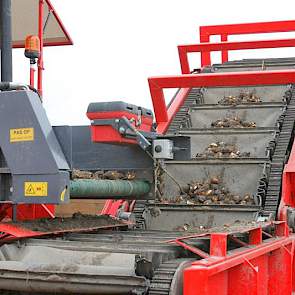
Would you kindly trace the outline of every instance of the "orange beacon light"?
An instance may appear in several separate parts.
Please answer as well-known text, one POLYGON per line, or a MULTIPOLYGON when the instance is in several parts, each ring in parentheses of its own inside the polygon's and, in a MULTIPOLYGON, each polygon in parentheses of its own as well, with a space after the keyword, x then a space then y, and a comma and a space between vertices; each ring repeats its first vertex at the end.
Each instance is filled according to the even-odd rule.
POLYGON ((40 54, 40 40, 38 36, 32 35, 30 35, 26 37, 25 44, 25 55, 27 58, 34 59, 39 58, 40 54))
POLYGON ((25 56, 30 59, 30 86, 33 87, 34 87, 35 81, 35 71, 36 58, 37 60, 40 56, 41 51, 40 46, 40 40, 38 36, 32 35, 30 35, 26 37, 25 44, 25 56))

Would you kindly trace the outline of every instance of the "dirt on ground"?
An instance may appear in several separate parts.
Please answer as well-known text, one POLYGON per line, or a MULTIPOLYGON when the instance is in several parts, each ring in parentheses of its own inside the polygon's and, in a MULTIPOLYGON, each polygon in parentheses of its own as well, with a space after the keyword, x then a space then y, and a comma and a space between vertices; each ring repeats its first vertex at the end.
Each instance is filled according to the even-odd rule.
POLYGON ((82 214, 78 212, 71 217, 64 218, 44 219, 39 219, 28 221, 10 222, 9 224, 15 225, 29 230, 40 232, 51 232, 64 231, 84 229, 92 228, 96 228, 108 226, 119 226, 125 224, 121 220, 111 217, 107 215, 88 215, 82 214))
POLYGON ((259 227, 265 228, 270 226, 270 223, 268 222, 246 221, 242 221, 238 220, 235 222, 213 227, 208 228, 204 226, 200 226, 196 227, 188 224, 185 224, 176 228, 175 230, 183 231, 196 234, 213 233, 235 233, 244 232, 251 229, 259 227))

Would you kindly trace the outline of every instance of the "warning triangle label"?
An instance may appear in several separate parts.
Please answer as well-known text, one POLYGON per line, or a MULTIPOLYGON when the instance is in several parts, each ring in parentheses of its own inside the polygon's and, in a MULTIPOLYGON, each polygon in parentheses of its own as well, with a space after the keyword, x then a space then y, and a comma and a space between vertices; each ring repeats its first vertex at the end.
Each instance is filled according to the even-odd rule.
POLYGON ((26 194, 31 194, 29 195, 35 194, 35 189, 34 191, 33 185, 29 185, 26 190, 26 194))
POLYGON ((43 197, 48 196, 48 182, 25 182, 24 185, 24 195, 28 197, 43 197))

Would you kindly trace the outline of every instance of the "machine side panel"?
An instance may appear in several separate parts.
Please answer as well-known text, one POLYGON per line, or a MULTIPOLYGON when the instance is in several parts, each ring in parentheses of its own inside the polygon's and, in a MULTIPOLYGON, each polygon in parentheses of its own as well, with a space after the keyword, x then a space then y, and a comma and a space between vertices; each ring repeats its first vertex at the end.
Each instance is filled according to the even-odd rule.
POLYGON ((153 161, 139 146, 131 145, 121 145, 98 143, 93 143, 91 140, 91 132, 89 126, 57 126, 53 128, 61 146, 66 158, 69 162, 71 169, 92 170, 153 170, 153 161))
POLYGON ((37 95, 31 92, 19 91, 13 92, 2 92, 0 95, 0 134, 1 132, 0 145, 3 153, 12 174, 57 174, 59 169, 67 169, 69 168, 59 144, 57 140, 40 101, 37 95), (22 137, 22 132, 29 132, 22 137))

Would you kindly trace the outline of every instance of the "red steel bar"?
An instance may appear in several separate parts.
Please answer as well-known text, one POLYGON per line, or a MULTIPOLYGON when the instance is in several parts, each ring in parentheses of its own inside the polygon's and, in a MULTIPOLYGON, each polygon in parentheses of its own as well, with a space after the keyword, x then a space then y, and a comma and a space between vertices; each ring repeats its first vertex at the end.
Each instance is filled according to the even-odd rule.
MULTIPOLYGON (((247 34, 273 33, 282 32, 290 32, 295 31, 295 23, 294 19, 289 21, 283 21, 265 22, 251 23, 235 24, 221 25, 205 26, 201 26, 199 31, 200 37, 200 42, 204 43, 210 42, 210 36, 217 35, 221 35, 221 41, 224 41, 222 36, 238 35, 247 34)), ((211 58, 209 52, 204 52, 202 55, 202 64, 203 66, 211 64, 211 58)), ((223 61, 228 61, 228 54, 227 50, 223 50, 222 57, 223 61)))
MULTIPOLYGON (((228 61, 228 51, 225 50, 225 52, 223 49, 222 54, 222 63, 224 63, 228 61)), ((221 42, 227 42, 228 40, 228 35, 226 34, 222 34, 221 37, 221 42)))
POLYGON ((62 22, 59 16, 53 6, 50 0, 46 0, 46 2, 49 8, 55 17, 58 23, 59 24, 61 29, 64 33, 67 39, 67 41, 55 41, 57 42, 46 44, 48 43, 44 43, 44 46, 55 46, 68 45, 72 45, 74 44, 72 39, 62 22))
POLYGON ((33 64, 30 64, 30 86, 34 88, 35 81, 34 80, 35 73, 35 69, 33 64))
POLYGON ((186 45, 182 45, 178 46, 179 57, 181 66, 182 73, 186 74, 190 73, 190 69, 188 59, 188 53, 201 52, 201 54, 207 53, 210 55, 212 51, 222 51, 223 57, 223 62, 227 61, 228 57, 228 50, 236 50, 257 49, 274 48, 291 47, 295 47, 295 39, 279 39, 275 40, 262 40, 250 41, 232 42, 210 43, 206 43, 186 45))
MULTIPOLYGON (((184 270, 184 295, 234 295, 238 294, 249 295, 288 295, 292 293, 292 262, 294 255, 294 251, 291 252, 287 249, 292 247, 293 238, 281 238, 276 240, 256 246, 246 253, 242 251, 233 258, 229 257, 225 260, 219 258, 221 262, 211 265, 210 260, 197 262, 190 267, 184 270)), ((214 258, 215 262, 218 262, 218 258, 214 258)))
POLYGON ((43 47, 44 43, 43 38, 43 27, 44 7, 44 0, 39 0, 39 9, 38 28, 38 34, 40 41, 40 56, 38 59, 38 64, 37 62, 38 68, 38 84, 37 88, 40 95, 42 96, 43 88, 43 72, 44 68, 43 59, 43 47))
MULTIPOLYGON (((278 71, 264 71, 242 72, 213 73, 205 74, 189 74, 177 76, 152 77, 148 79, 156 120, 158 124, 158 132, 162 133, 166 131, 170 123, 174 117, 177 111, 184 102, 177 99, 173 102, 169 109, 172 108, 171 111, 167 112, 164 94, 163 90, 167 88, 183 88, 181 92, 188 92, 190 88, 195 87, 241 86, 284 84, 295 83, 295 70, 280 70, 278 71)), ((184 93, 181 97, 184 100, 186 96, 184 93)))
MULTIPOLYGON (((203 52, 203 54, 201 56, 201 64, 202 66, 211 65, 211 56, 209 52, 203 52)), ((210 35, 206 34, 200 34, 200 42, 203 43, 209 43, 210 41, 210 35)))
POLYGON ((251 237, 249 246, 240 248, 233 251, 228 251, 226 240, 226 233, 211 234, 210 245, 212 252, 209 258, 204 259, 193 262, 191 266, 184 270, 184 295, 214 295, 218 294, 225 295, 234 295, 238 294, 249 295, 284 295, 291 294, 294 287, 292 284, 294 253, 294 235, 289 236, 288 232, 288 228, 285 222, 274 222, 275 233, 279 233, 275 238, 271 238, 263 241, 261 228, 255 228, 248 231, 251 237))
POLYGON ((253 34, 265 33, 288 32, 295 31, 295 20, 290 20, 286 21, 282 21, 264 22, 248 23, 232 24, 220 25, 200 26, 200 34, 208 36, 225 34, 230 35, 253 34))

